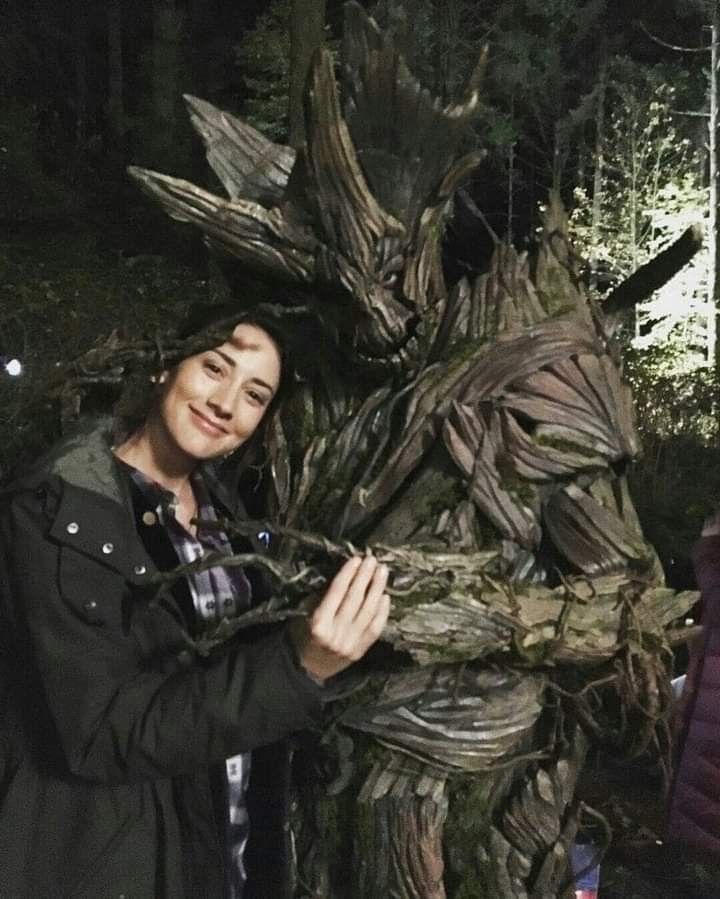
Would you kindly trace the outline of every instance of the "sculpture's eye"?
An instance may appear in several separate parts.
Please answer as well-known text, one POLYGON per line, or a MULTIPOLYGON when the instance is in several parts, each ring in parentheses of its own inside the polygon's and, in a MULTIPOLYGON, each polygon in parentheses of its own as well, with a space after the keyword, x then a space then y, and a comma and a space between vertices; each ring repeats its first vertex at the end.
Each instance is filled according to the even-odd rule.
POLYGON ((381 283, 384 288, 394 288, 398 281, 398 272, 389 272, 384 274, 383 278, 381 283))
POLYGON ((392 246, 387 242, 383 245, 379 246, 377 276, 380 285, 385 289, 392 289, 396 287, 399 277, 403 271, 405 266, 405 261, 403 253, 398 251, 397 246, 392 246))

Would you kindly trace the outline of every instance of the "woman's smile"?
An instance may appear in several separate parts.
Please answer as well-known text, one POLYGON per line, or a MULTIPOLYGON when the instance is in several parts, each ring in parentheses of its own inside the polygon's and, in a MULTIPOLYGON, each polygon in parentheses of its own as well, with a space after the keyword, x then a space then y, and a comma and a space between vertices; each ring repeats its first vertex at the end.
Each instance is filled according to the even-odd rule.
POLYGON ((228 433, 227 429, 217 422, 212 420, 204 415, 191 405, 189 405, 191 415, 191 419, 194 425, 205 434, 211 436, 222 437, 228 433))

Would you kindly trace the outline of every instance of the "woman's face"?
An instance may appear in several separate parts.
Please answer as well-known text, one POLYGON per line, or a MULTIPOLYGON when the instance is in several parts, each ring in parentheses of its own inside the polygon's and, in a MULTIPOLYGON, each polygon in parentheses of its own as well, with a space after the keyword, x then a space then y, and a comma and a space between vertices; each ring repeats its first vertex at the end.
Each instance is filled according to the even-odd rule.
POLYGON ((281 363, 279 351, 273 339, 260 327, 245 322, 236 326, 230 339, 219 347, 187 358, 164 377, 164 389, 155 417, 172 446, 184 456, 198 461, 226 455, 247 441, 257 428, 278 388, 281 374, 281 363))

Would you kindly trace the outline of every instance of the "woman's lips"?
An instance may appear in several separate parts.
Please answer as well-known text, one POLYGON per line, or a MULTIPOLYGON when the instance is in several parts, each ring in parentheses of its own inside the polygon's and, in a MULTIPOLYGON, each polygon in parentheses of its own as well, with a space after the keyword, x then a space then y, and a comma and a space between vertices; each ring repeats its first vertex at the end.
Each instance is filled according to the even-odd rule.
POLYGON ((216 437, 224 436, 227 432, 223 427, 213 422, 204 416, 192 407, 190 407, 191 415, 194 424, 205 434, 216 437))

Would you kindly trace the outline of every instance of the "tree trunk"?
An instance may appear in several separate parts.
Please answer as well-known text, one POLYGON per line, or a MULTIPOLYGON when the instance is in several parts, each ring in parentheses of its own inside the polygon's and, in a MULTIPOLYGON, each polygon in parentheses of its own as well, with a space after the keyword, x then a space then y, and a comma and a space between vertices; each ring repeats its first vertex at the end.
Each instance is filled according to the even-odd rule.
MULTIPOLYGON (((638 230, 640 210, 638 183, 639 174, 638 153, 638 129, 633 122, 630 143, 630 166, 629 211, 630 275, 636 272, 639 266, 639 249, 638 230)), ((636 304, 633 308, 634 334, 636 338, 640 336, 641 330, 641 323, 639 308, 636 304)))
POLYGON ((177 167, 182 154, 178 138, 178 114, 182 91, 181 84, 183 15, 176 0, 153 0, 152 90, 152 158, 166 160, 170 158, 177 167))
POLYGON ((720 218, 718 212, 719 193, 718 182, 720 175, 720 160, 718 156, 718 129, 720 122, 720 82, 719 78, 720 52, 718 45, 720 38, 720 3, 716 0, 712 0, 711 43, 711 63, 709 77, 710 110, 709 125, 709 203, 708 236, 708 348, 709 364, 715 368, 716 372, 720 373, 720 354, 718 353, 717 340, 720 329, 720 218))
POLYGON ((562 195, 562 183, 567 152, 566 138, 563 134, 561 122, 557 121, 553 130, 552 183, 551 188, 551 192, 560 196, 562 195))
POLYGON ((112 141, 112 154, 122 162, 125 156, 125 137, 126 133, 124 99, 124 75, 122 41, 123 37, 123 0, 108 0, 107 11, 108 65, 108 86, 107 115, 109 130, 112 141))
POLYGON ((84 158, 87 142, 88 89, 87 76, 87 30, 88 26, 86 0, 75 0, 74 33, 75 111, 75 155, 76 161, 84 158))
POLYGON ((304 97, 308 73, 314 52, 323 44, 326 4, 325 0, 292 0, 290 32, 291 36, 290 65, 289 128, 289 145, 298 149, 305 142, 304 97))
POLYGON ((444 104, 449 103, 457 86, 456 81, 455 63, 457 59, 457 45, 460 38, 460 12, 458 0, 445 0, 436 5, 436 28, 438 52, 437 77, 437 92, 444 104))
POLYGON ((421 43, 420 24, 422 12, 425 5, 424 0, 406 0, 401 7, 396 7, 392 0, 384 0, 385 14, 388 20, 393 22, 396 46, 405 59, 410 69, 414 70, 418 54, 422 51, 421 43))
POLYGON ((593 182, 592 211, 590 246, 590 287, 596 290, 598 281, 598 266, 602 209, 603 192, 604 156, 606 97, 608 66, 606 53, 600 68, 597 92, 597 104, 595 146, 595 164, 593 182))
MULTIPOLYGON (((514 206, 515 168, 516 158, 515 149, 516 145, 514 140, 509 146, 508 151, 507 201, 507 224, 506 228, 507 234, 506 239, 509 244, 513 243, 514 223, 514 206)), ((510 119, 514 122, 514 113, 515 109, 513 96, 511 100, 510 113, 510 119)))

